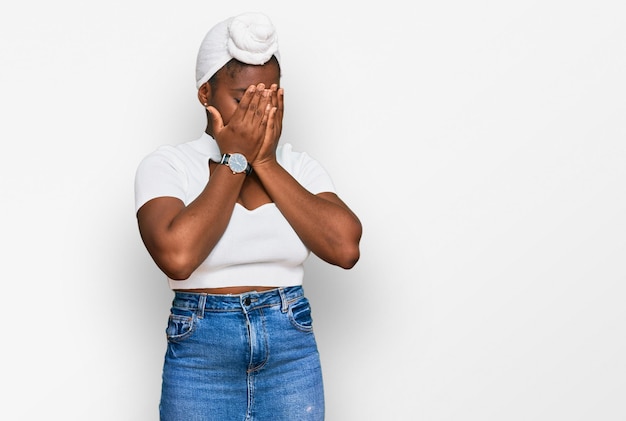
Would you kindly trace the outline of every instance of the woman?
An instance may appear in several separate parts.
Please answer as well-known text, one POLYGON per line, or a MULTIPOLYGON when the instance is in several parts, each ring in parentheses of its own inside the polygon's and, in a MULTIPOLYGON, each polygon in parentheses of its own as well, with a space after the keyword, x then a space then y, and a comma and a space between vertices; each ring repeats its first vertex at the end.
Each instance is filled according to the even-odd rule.
POLYGON ((311 252, 331 264, 349 269, 358 262, 361 225, 357 217, 336 194, 331 179, 317 162, 304 153, 294 152, 289 144, 279 146, 284 108, 284 92, 280 85, 280 58, 275 28, 265 14, 247 13, 218 22, 205 36, 197 57, 196 78, 199 102, 206 108, 208 124, 200 139, 174 146, 163 146, 144 158, 137 169, 135 184, 137 217, 142 240, 157 265, 166 274, 175 293, 167 328, 168 347, 165 358, 160 411, 162 420, 322 420, 324 416, 323 384, 309 303, 303 294, 303 263, 311 252))

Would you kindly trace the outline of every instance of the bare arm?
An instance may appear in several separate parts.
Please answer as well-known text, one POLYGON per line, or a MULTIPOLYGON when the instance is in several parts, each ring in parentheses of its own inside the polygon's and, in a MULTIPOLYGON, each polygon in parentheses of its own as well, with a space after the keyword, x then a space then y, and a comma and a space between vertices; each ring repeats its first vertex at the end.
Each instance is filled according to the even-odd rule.
MULTIPOLYGON (((158 267, 170 278, 180 280, 187 279, 196 268, 206 259, 225 231, 245 180, 245 174, 234 174, 225 165, 217 165, 211 173, 208 183, 199 196, 186 207, 180 199, 169 197, 163 197, 152 199, 140 208, 137 215, 139 228, 144 244, 158 267)), ((242 151, 248 156, 256 156, 264 135, 269 113, 267 106, 269 99, 263 96, 264 86, 248 88, 238 108, 231 118, 228 124, 224 126, 219 112, 213 108, 209 110, 214 118, 213 132, 222 151, 242 151), (259 108, 265 112, 258 112, 259 108)))
POLYGON ((162 197, 151 200, 140 208, 137 215, 139 228, 143 242, 158 267, 171 279, 187 279, 191 274, 207 257, 224 232, 229 221, 245 176, 241 174, 234 176, 227 167, 219 165, 203 192, 191 203, 186 208, 181 200, 171 197, 162 197))
POLYGON ((308 248, 319 257, 329 263, 348 269, 354 266, 360 257, 359 243, 362 233, 362 227, 358 218, 336 194, 328 192, 316 195, 312 194, 302 186, 283 168, 277 163, 275 152, 282 128, 282 119, 284 107, 283 90, 272 86, 272 100, 274 106, 270 114, 263 145, 253 164, 253 168, 272 200, 308 248))
POLYGON ((348 269, 354 266, 360 257, 359 244, 362 232, 362 227, 358 218, 336 194, 328 192, 314 195, 309 192, 303 187, 286 171, 278 163, 263 165, 255 169, 267 192, 303 242, 314 254, 329 263, 348 269))

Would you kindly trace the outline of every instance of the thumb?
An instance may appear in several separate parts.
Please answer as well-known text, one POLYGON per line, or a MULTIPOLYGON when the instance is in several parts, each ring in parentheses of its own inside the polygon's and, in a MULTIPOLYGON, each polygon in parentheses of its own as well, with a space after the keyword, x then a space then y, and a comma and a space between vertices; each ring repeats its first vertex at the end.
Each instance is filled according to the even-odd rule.
POLYGON ((224 127, 223 120, 220 113, 219 112, 216 108, 212 106, 209 106, 206 108, 209 113, 211 117, 211 121, 212 131, 215 134, 221 131, 224 127))

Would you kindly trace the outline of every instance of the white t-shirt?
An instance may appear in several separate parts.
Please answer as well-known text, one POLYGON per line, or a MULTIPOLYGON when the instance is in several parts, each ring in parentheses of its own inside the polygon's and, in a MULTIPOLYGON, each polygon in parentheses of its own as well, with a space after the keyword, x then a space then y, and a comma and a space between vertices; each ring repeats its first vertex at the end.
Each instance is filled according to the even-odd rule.
MULTIPOLYGON (((188 279, 181 281, 169 279, 170 288, 177 289, 210 288, 236 286, 290 286, 301 285, 303 280, 303 264, 310 253, 274 203, 268 203, 250 211, 239 204, 235 205, 230 221, 223 235, 207 258, 188 279)), ((219 162, 221 156, 218 145, 212 137, 204 133, 199 139, 175 146, 162 146, 144 158, 138 166, 135 179, 135 211, 150 200, 159 197, 177 197, 187 206, 204 190, 209 178, 208 159, 219 162)), ((320 164, 305 153, 293 152, 291 144, 283 144, 277 148, 277 162, 311 193, 336 192, 332 180, 320 164)))

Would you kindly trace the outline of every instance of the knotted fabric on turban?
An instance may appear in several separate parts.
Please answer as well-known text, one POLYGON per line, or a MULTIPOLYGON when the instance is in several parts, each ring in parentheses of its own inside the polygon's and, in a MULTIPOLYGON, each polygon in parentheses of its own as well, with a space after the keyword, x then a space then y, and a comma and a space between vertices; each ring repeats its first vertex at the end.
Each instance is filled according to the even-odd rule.
POLYGON ((259 13, 244 13, 225 20, 214 26, 206 35, 201 44, 196 61, 196 84, 198 88, 208 81, 215 73, 233 58, 246 64, 261 65, 269 61, 273 55, 280 61, 277 36, 274 25, 266 15, 259 13))

